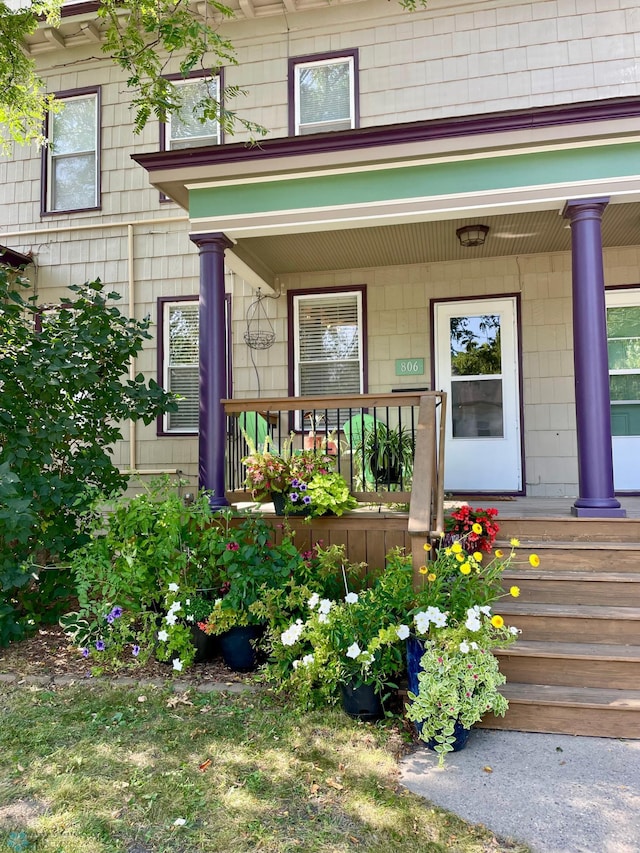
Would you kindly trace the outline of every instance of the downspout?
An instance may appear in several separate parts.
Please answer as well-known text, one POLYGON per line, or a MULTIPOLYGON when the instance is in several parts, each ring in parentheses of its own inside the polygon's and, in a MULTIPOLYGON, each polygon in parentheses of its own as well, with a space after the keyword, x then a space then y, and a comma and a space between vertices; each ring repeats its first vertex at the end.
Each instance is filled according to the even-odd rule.
MULTIPOLYGON (((129 318, 135 319, 135 300, 134 277, 133 262, 134 264, 134 237, 132 224, 127 224, 127 260, 128 272, 129 318)), ((136 423, 132 418, 129 423, 129 467, 130 471, 136 471, 137 452, 136 454, 137 434, 136 423)), ((132 382, 135 379, 136 371, 136 359, 133 355, 130 360, 129 371, 129 377, 132 382)))

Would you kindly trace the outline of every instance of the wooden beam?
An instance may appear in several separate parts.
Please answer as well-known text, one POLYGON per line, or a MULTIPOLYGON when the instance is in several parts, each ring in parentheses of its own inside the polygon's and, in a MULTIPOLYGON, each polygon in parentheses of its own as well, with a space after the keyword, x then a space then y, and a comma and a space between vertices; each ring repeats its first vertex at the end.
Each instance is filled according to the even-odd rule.
POLYGON ((45 38, 52 46, 64 48, 66 45, 64 37, 56 30, 52 28, 46 28, 43 32, 45 38))
POLYGON ((81 30, 88 40, 93 43, 99 43, 103 40, 102 35, 99 30, 93 22, 87 22, 80 25, 81 30))
POLYGON ((253 4, 252 0, 239 0, 239 4, 242 11, 247 18, 255 18, 255 8, 253 4))

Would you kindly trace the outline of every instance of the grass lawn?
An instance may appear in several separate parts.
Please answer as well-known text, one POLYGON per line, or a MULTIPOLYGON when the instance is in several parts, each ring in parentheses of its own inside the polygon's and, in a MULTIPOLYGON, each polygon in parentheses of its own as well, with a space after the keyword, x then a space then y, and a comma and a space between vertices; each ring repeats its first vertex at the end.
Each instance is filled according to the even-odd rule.
POLYGON ((191 693, 178 695, 159 687, 116 688, 86 683, 78 687, 51 689, 1 686, 0 697, 0 850, 51 853, 240 853, 251 851, 365 851, 369 853, 482 853, 508 851, 523 853, 527 848, 500 843, 490 832, 471 826, 399 787, 396 760, 404 745, 402 733, 392 724, 367 725, 352 721, 336 708, 307 714, 285 705, 265 692, 229 695, 191 693))

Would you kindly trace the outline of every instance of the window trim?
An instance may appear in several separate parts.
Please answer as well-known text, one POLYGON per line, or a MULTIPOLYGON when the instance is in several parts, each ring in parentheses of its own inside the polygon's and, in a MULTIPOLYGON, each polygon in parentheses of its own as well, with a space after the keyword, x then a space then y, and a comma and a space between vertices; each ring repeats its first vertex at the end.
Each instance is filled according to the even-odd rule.
MULTIPOLYGON (((95 96, 96 124, 95 140, 96 144, 95 154, 96 160, 96 181, 95 192, 96 204, 88 207, 65 209, 49 209, 51 195, 50 190, 50 182, 52 178, 51 160, 49 146, 44 146, 41 155, 40 209, 41 216, 67 215, 71 213, 78 213, 97 210, 101 210, 101 160, 102 138, 101 91, 101 86, 95 86, 69 90, 55 93, 55 98, 61 101, 85 97, 91 95, 95 96)), ((49 139, 51 128, 51 121, 49 113, 45 119, 44 132, 45 139, 49 139)))
MULTIPOLYGON (((169 305, 184 302, 200 303, 198 295, 184 295, 180 296, 164 296, 157 299, 157 363, 156 370, 158 384, 165 389, 165 345, 169 349, 165 342, 165 311, 169 305)), ((233 395, 232 344, 231 330, 232 316, 232 293, 225 293, 227 349, 227 395, 230 399, 233 395)), ((166 415, 160 414, 156 422, 156 436, 161 437, 176 437, 197 438, 199 434, 199 427, 192 431, 183 431, 167 430, 166 425, 166 415)))
POLYGON ((288 393, 290 397, 300 396, 296 389, 297 369, 296 357, 298 340, 297 335, 298 329, 296 305, 299 297, 324 297, 328 299, 336 295, 356 294, 358 296, 361 325, 360 329, 361 357, 360 373, 361 377, 361 394, 368 394, 368 348, 367 291, 366 284, 323 288, 304 288, 287 291, 288 355, 288 393))
MULTIPOLYGON (((358 48, 288 58, 288 112, 289 136, 299 136, 303 135, 296 131, 296 113, 297 99, 296 70, 298 66, 308 64, 328 64, 331 60, 350 59, 352 63, 353 73, 352 86, 353 104, 352 129, 360 127, 359 67, 358 48)), ((319 131, 318 132, 337 132, 339 131, 319 131)))

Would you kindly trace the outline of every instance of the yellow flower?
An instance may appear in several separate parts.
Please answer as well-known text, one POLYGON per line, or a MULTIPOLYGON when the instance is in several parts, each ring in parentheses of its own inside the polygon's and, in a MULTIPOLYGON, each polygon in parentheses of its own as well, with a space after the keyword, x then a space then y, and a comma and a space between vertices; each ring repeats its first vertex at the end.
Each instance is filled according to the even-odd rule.
POLYGON ((460 562, 465 562, 466 557, 465 556, 463 553, 458 553, 455 555, 457 560, 460 562))
POLYGON ((451 546, 451 551, 456 554, 460 553, 462 551, 462 547, 460 543, 456 541, 451 546))
POLYGON ((431 550, 431 546, 432 547, 430 543, 426 543, 423 545, 423 549, 426 551, 427 551, 431 550))
POLYGON ((432 572, 427 576, 427 580, 430 582, 432 582, 436 580, 436 574, 432 572))
POLYGON ((419 569, 419 573, 423 575, 427 574, 428 570, 426 566, 421 566, 419 569))
POLYGON ((447 547, 446 549, 445 547, 445 554, 446 556, 450 556, 452 553, 451 548, 447 547))
POLYGON ((500 549, 496 549, 495 553, 495 557, 499 559, 501 559, 504 555, 503 551, 500 549))
POLYGON ((531 554, 529 557, 529 562, 532 567, 538 567, 540 564, 540 559, 538 555, 536 554, 531 554))
POLYGON ((492 617, 491 622, 492 626, 498 629, 504 627, 504 618, 497 614, 492 617))
POLYGON ((477 522, 475 522, 472 526, 472 530, 474 534, 480 535, 483 533, 483 529, 481 524, 477 522))
POLYGON ((471 572, 471 568, 468 562, 465 562, 464 564, 460 566, 460 570, 462 574, 467 575, 471 572))
POLYGON ((520 546, 520 542, 519 539, 515 538, 511 538, 510 541, 510 545, 513 547, 518 547, 520 546))
POLYGON ((477 551, 473 553, 473 557, 476 562, 482 562, 483 558, 483 554, 481 552, 477 551))
POLYGON ((519 597, 520 593, 520 588, 517 586, 511 586, 510 589, 510 595, 515 598, 519 597))

